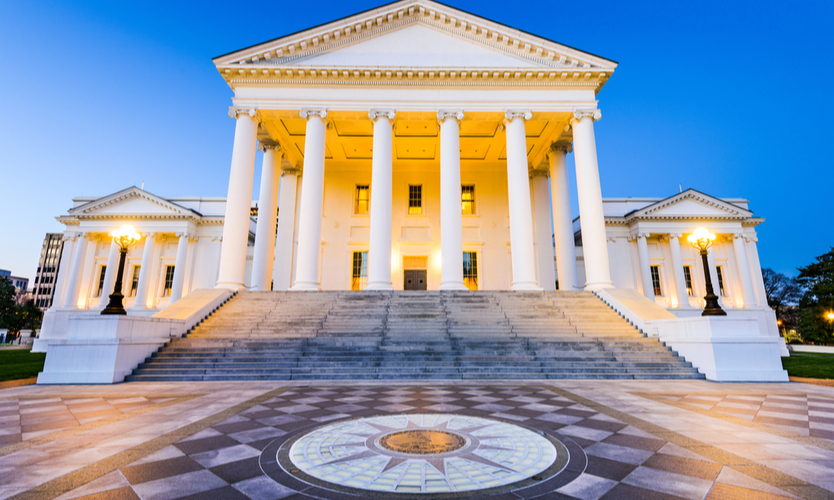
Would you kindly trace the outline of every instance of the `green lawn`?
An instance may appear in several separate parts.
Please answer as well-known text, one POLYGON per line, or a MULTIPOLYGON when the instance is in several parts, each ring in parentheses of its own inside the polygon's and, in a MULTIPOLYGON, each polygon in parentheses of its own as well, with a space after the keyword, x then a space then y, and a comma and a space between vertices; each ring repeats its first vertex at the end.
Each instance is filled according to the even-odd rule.
POLYGON ((825 379, 834 379, 834 354, 808 353, 792 353, 789 358, 782 358, 783 368, 787 371, 790 376, 825 379))
POLYGON ((43 369, 46 353, 31 353, 27 350, 13 349, 14 350, 4 349, 0 351, 0 381, 16 380, 28 378, 37 376, 43 369))

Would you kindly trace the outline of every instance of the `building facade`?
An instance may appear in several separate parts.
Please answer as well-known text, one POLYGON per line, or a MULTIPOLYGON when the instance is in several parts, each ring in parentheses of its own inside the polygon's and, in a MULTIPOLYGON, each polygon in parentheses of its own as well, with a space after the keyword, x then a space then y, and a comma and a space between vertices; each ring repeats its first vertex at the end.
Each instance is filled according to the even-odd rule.
POLYGON ((2 269, 0 269, 0 279, 5 279, 10 281, 15 288, 16 292, 28 292, 28 287, 29 279, 24 277, 20 277, 12 276, 11 271, 2 269))
POLYGON ((229 115, 236 121, 226 199, 162 198, 134 187, 97 199, 79 198, 59 221, 67 226, 52 306, 44 321, 44 332, 58 332, 70 311, 102 309, 114 285, 118 249, 106 234, 123 224, 132 224, 144 237, 128 254, 123 284, 129 315, 151 315, 200 288, 309 291, 324 290, 555 290, 604 290, 616 287, 637 290, 678 316, 698 315, 704 275, 684 237, 702 225, 721 235, 710 269, 727 309, 756 319, 766 336, 777 330, 764 298, 754 234, 758 222, 743 200, 722 200, 690 190, 667 199, 602 200, 594 130, 602 115, 596 98, 617 67, 616 62, 427 0, 404 0, 215 58, 215 67, 233 93, 229 115), (567 157, 573 154, 579 218, 572 218, 567 157), (253 186, 257 149, 263 150, 260 186, 253 186), (252 217, 255 206, 258 213, 279 213, 281 217, 252 217))
POLYGON ((63 250, 63 242, 64 234, 60 233, 47 233, 44 239, 37 270, 33 286, 33 299, 36 305, 41 311, 45 311, 52 305, 55 288, 55 284, 57 280, 60 268, 61 254, 63 250))

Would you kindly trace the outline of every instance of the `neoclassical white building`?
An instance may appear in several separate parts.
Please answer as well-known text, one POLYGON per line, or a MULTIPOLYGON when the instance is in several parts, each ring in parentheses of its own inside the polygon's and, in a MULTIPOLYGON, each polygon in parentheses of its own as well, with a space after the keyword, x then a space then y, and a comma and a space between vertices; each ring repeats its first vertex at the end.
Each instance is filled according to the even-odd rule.
POLYGON ((76 198, 70 212, 58 218, 67 228, 53 308, 46 315, 40 349, 61 333, 73 312, 103 308, 114 283, 118 251, 106 234, 129 222, 146 237, 128 253, 123 290, 130 316, 152 316, 196 289, 244 290, 555 290, 637 290, 679 317, 698 316, 704 293, 703 267, 684 237, 701 225, 720 235, 710 261, 712 277, 730 314, 757 320, 762 336, 778 336, 773 315, 766 303, 757 252, 755 226, 760 223, 742 199, 718 199, 690 189, 665 199, 602 199, 594 129, 601 118, 597 97, 618 63, 428 0, 404 0, 215 58, 216 68, 233 93, 229 115, 236 121, 227 198, 161 198, 134 187, 102 198, 76 198), (572 215, 566 155, 574 155, 578 217, 572 215), (252 186, 256 167, 262 168, 260 186, 252 186), (263 150, 263 165, 256 166, 256 149, 263 150))

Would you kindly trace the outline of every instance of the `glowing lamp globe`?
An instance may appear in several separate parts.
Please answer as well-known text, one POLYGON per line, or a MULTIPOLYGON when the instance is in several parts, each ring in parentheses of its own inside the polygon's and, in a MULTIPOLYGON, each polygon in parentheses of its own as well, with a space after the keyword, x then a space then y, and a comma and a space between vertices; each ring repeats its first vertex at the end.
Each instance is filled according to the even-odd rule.
POLYGON ((137 233, 133 227, 129 225, 125 225, 109 234, 119 246, 122 249, 126 249, 138 242, 141 238, 141 235, 137 233))
POLYGON ((695 247, 702 251, 706 251, 711 247, 713 242, 716 238, 715 234, 710 232, 705 228, 697 228, 687 237, 687 241, 695 247))

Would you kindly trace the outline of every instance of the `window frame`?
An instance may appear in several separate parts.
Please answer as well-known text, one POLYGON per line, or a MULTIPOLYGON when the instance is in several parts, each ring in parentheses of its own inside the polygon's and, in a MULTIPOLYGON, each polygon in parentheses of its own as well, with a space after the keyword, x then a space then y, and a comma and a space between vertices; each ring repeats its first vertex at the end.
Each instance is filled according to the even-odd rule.
POLYGON ((138 290, 139 274, 141 271, 141 264, 135 264, 131 266, 132 272, 130 284, 130 287, 128 291, 128 297, 136 297, 137 292, 138 290))
POLYGON ((353 207, 352 215, 356 216, 365 217, 370 215, 371 193, 371 187, 370 183, 356 183, 354 188, 353 207), (360 188, 364 188, 365 191, 367 191, 366 208, 365 212, 361 213, 358 211, 360 200, 359 196, 360 194, 360 188))
POLYGON ((477 291, 481 289, 480 273, 479 271, 480 263, 479 252, 475 250, 463 250, 463 281, 468 290, 473 291, 477 291), (467 280, 472 278, 467 278, 466 268, 467 254, 470 254, 472 258, 469 260, 474 260, 474 265, 469 268, 474 270, 474 288, 471 288, 467 280))
POLYGON ((170 297, 171 295, 175 270, 175 264, 164 264, 163 280, 162 297, 170 297), (170 281, 168 276, 170 271, 170 281))
POLYGON ((426 217, 425 201, 424 184, 422 183, 414 184, 410 183, 406 183, 406 189, 407 193, 406 200, 406 216, 413 217, 426 217), (411 213, 411 188, 415 187, 419 188, 420 194, 419 200, 420 202, 420 213, 411 213))
POLYGON ((367 287, 368 277, 368 250, 351 250, 351 263, 350 286, 350 291, 362 291, 367 287), (358 269, 359 273, 357 275, 357 256, 360 256, 360 260, 358 269))
POLYGON ((99 277, 98 282, 96 287, 96 291, 95 298, 100 298, 102 295, 106 277, 106 270, 107 266, 108 265, 104 264, 99 267, 99 277))
POLYGON ((463 216, 476 216, 479 214, 478 209, 478 192, 477 183, 461 183, 461 212, 463 216), (471 187, 472 197, 470 201, 472 208, 471 213, 465 213, 463 210, 463 205, 464 201, 463 199, 464 187, 471 187))
POLYGON ((654 297, 663 297, 663 286, 661 275, 660 265, 650 265, 650 273, 653 287, 654 297))
POLYGON ((684 284, 687 291, 687 297, 694 297, 694 286, 693 282, 692 269, 690 265, 684 265, 683 268, 684 280, 684 284))
POLYGON ((722 265, 717 265, 715 266, 716 270, 717 283, 714 285, 717 289, 719 297, 727 297, 725 287, 724 274, 722 265))

